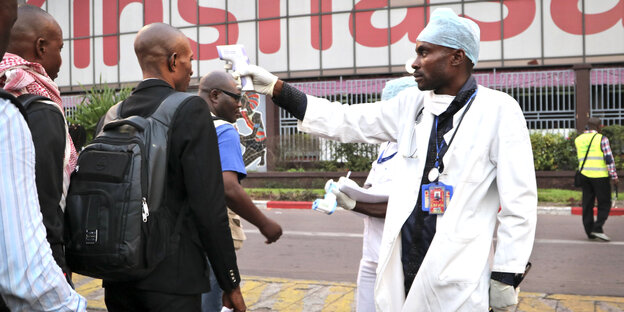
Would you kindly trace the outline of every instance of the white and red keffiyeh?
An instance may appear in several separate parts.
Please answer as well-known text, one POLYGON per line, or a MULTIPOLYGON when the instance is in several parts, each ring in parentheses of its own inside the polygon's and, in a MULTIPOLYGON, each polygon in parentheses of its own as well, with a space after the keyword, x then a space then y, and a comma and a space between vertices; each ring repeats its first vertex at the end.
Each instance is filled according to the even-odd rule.
MULTIPOLYGON (((52 79, 47 74, 43 66, 37 63, 30 62, 17 55, 6 52, 0 64, 0 86, 6 91, 17 97, 23 94, 34 94, 44 96, 50 98, 61 112, 64 117, 65 115, 59 89, 52 79)), ((64 162, 63 193, 61 200, 60 205, 64 212, 66 195, 69 187, 69 178, 76 165, 78 156, 70 136, 67 130, 67 124, 65 121, 66 135, 64 162)))

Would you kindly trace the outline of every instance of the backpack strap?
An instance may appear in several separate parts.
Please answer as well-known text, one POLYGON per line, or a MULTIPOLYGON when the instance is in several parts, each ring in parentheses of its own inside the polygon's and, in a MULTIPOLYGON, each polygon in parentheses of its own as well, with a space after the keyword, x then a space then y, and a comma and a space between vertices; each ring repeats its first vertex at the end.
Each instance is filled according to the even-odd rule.
MULTIPOLYGON (((188 93, 180 92, 174 92, 166 97, 156 110, 150 117, 155 120, 156 120, 169 128, 177 110, 184 101, 193 95, 188 93)), ((182 232, 183 224, 186 215, 190 209, 190 205, 184 205, 180 211, 175 224, 173 232, 174 241, 178 242, 180 233, 182 232)), ((173 247, 169 252, 173 252, 173 250, 177 250, 177 247, 173 247)), ((169 148, 168 143, 167 145, 167 151, 169 148)))
POLYGON ((182 103, 188 98, 194 95, 188 93, 180 92, 174 92, 166 97, 156 110, 150 117, 154 119, 169 127, 170 124, 174 117, 175 113, 180 105, 182 103))
POLYGON ((116 120, 122 119, 120 114, 121 112, 121 108, 123 101, 121 101, 110 107, 106 114, 105 114, 101 124, 101 127, 99 121, 97 125, 101 128, 99 129, 98 130, 96 126, 96 132, 94 136, 94 138, 104 131, 105 126, 109 123, 116 120))
POLYGON ((23 94, 17 97, 17 99, 21 102, 24 109, 28 110, 29 106, 33 103, 40 101, 52 101, 52 100, 44 96, 33 94, 23 94))

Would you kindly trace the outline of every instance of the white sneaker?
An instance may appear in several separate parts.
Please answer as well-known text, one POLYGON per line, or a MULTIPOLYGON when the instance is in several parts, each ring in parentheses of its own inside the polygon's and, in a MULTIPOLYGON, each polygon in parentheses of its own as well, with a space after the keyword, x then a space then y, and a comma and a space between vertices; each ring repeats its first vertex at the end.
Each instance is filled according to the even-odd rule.
POLYGON ((610 238, 605 234, 603 233, 593 232, 589 235, 595 237, 597 239, 608 242, 609 240, 610 242, 610 238))

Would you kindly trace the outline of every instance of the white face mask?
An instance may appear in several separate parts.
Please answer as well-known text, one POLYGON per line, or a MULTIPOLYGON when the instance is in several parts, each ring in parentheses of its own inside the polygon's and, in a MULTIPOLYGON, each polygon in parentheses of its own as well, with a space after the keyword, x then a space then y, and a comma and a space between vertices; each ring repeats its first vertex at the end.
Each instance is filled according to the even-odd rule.
POLYGON ((447 95, 439 95, 434 93, 431 91, 425 96, 425 101, 428 102, 428 108, 434 115, 438 116, 444 112, 455 98, 455 96, 447 95))

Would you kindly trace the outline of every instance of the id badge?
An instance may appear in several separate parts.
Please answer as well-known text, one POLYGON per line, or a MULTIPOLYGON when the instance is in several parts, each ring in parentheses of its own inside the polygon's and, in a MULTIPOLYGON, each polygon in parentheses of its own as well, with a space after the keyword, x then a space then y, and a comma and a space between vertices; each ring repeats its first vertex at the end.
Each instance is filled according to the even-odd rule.
POLYGON ((446 210, 449 204, 453 194, 453 187, 440 182, 431 183, 422 185, 422 210, 430 213, 428 214, 443 214, 446 210))

